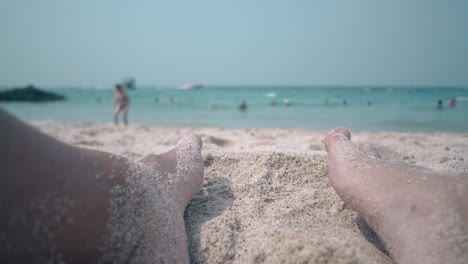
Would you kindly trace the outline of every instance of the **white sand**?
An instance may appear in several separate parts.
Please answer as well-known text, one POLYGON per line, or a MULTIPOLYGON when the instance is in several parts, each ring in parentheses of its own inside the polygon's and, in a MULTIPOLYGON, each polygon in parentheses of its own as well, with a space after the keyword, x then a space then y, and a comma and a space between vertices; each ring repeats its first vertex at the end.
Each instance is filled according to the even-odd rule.
MULTIPOLYGON (((357 218, 357 214, 346 208, 330 185, 328 178, 327 155, 321 142, 327 131, 284 130, 274 129, 241 129, 199 128, 194 131, 203 138, 203 156, 205 160, 205 174, 203 183, 185 211, 185 215, 191 259, 195 263, 393 263, 392 259, 380 251, 383 247, 365 223, 357 218)), ((110 152, 136 161, 150 154, 156 154, 167 151, 174 147, 183 129, 132 125, 128 129, 99 124, 35 124, 44 132, 70 144, 110 152)), ((361 132, 352 134, 354 143, 366 141, 375 144, 384 159, 400 161, 440 171, 468 172, 468 134, 431 133, 361 132)))

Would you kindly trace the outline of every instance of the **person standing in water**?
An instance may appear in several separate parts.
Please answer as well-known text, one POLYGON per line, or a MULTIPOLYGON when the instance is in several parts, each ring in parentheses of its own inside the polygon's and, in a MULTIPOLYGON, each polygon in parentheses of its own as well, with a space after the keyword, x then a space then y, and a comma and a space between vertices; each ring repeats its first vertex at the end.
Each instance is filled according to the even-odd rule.
POLYGON ((442 100, 438 100, 437 108, 439 109, 443 109, 443 105, 442 100))
POLYGON ((238 106, 238 110, 243 112, 244 111, 245 111, 247 107, 246 100, 245 102, 244 98, 238 106))
POLYGON ((453 107, 451 108, 455 107, 456 103, 456 98, 451 98, 451 99, 449 103, 449 107, 453 107))
POLYGON ((128 121, 127 119, 129 108, 130 99, 128 95, 120 84, 116 84, 115 87, 115 100, 113 116, 114 121, 115 125, 118 125, 118 116, 121 111, 122 113, 122 118, 125 125, 128 125, 128 121))

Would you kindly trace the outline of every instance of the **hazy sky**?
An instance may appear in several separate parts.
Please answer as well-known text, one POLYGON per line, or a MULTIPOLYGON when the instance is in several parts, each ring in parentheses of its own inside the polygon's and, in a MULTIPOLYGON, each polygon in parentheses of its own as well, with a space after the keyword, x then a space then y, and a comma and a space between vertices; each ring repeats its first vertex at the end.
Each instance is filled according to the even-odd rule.
POLYGON ((39 85, 110 85, 129 75, 134 75, 140 85, 178 85, 188 82, 200 82, 210 85, 443 85, 468 86, 468 0, 462 0, 288 0, 185 0, 148 1, 88 0, 0 0, 0 85, 23 85, 30 82, 39 85))

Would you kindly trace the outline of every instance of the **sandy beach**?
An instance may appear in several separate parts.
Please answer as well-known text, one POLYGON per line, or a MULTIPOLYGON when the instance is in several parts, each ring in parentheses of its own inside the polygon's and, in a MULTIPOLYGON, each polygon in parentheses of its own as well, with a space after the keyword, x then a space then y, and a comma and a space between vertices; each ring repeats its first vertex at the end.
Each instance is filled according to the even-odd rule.
MULTIPOLYGON (((203 183, 185 211, 185 215, 191 263, 394 263, 385 248, 372 231, 354 212, 346 207, 331 186, 328 177, 327 154, 322 143, 327 131, 260 129, 197 128, 193 130, 203 139, 203 155, 205 163, 205 173, 203 183)), ((132 125, 126 129, 108 124, 91 124, 37 123, 32 125, 62 141, 76 146, 109 152, 137 161, 149 154, 158 154, 172 149, 184 128, 178 128, 132 125)), ((368 142, 375 145, 383 159, 402 162, 446 172, 468 172, 468 134, 434 133, 364 132, 352 132, 353 142, 368 142)))

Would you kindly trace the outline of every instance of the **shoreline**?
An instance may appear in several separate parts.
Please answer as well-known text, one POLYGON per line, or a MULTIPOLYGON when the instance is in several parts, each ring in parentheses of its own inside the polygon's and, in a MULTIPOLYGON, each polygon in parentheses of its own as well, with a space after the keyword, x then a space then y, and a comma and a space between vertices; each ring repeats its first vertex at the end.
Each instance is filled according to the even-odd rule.
MULTIPOLYGON (((293 131, 302 131, 314 133, 323 132, 325 137, 327 132, 333 128, 338 127, 339 125, 325 129, 302 128, 298 127, 289 128, 279 127, 235 127, 213 126, 198 126, 176 125, 164 125, 140 123, 136 122, 131 122, 128 128, 143 127, 147 127, 179 130, 183 129, 202 130, 210 129, 219 130, 253 130, 268 131, 272 130, 293 131)), ((15 115, 18 118, 24 122, 37 127, 41 127, 49 125, 66 126, 100 126, 105 127, 126 128, 121 124, 116 127, 111 120, 107 122, 89 121, 80 121, 72 122, 56 120, 29 120, 23 119, 15 115)), ((358 134, 367 133, 386 133, 409 134, 420 134, 424 135, 441 134, 466 135, 468 136, 468 131, 464 132, 438 131, 420 131, 398 130, 378 130, 352 129, 348 128, 353 134, 360 133, 358 134)))
MULTIPOLYGON (((192 129, 203 139, 202 155, 205 161, 205 171, 203 183, 185 210, 185 219, 191 260, 195 263, 296 263, 306 261, 317 263, 393 263, 375 234, 355 212, 347 208, 330 185, 328 178, 328 158, 322 142, 327 132, 301 129, 233 129, 212 127, 192 129)), ((95 149, 119 155, 136 161, 150 154, 157 154, 172 150, 184 128, 140 125, 131 125, 127 128, 117 127, 110 124, 80 123, 70 124, 60 123, 34 124, 40 130, 62 141, 76 146, 95 149)), ((407 163, 440 171, 455 172, 468 172, 468 133, 454 133, 364 132, 351 132, 354 143, 367 142, 375 145, 383 159, 407 163)))

